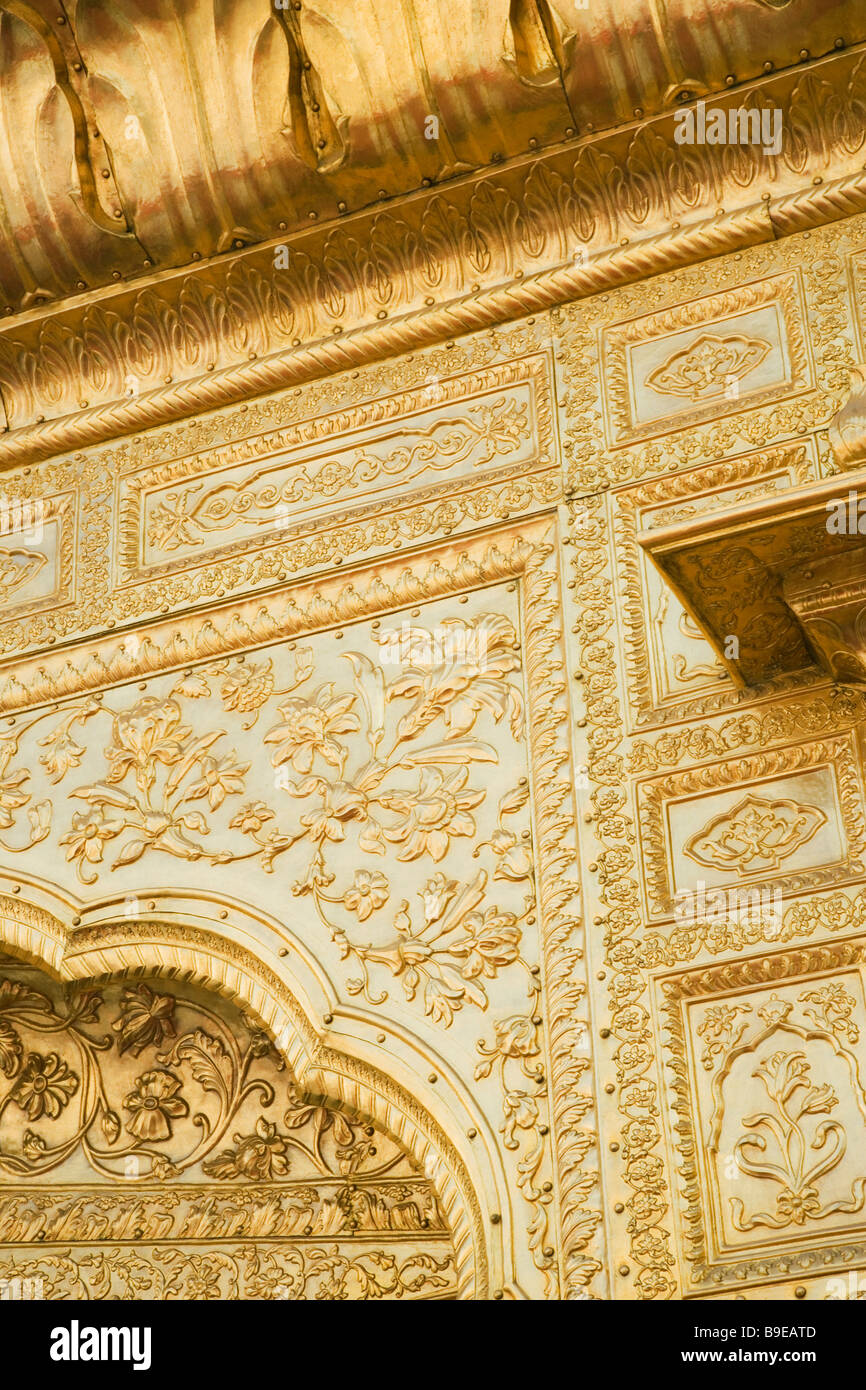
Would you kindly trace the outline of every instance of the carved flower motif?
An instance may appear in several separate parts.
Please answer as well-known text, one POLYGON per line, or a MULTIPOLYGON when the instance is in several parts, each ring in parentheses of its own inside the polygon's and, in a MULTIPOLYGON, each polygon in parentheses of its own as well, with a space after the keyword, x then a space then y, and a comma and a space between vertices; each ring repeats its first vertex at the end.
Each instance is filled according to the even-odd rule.
POLYGON ((350 711, 354 701, 354 695, 333 696, 333 684, 327 684, 319 688, 311 699, 293 697, 278 707, 284 721, 265 735, 265 742, 277 745, 272 758, 275 768, 289 761, 297 772, 310 773, 317 753, 331 766, 341 769, 344 757, 343 751, 335 736, 356 731, 359 727, 358 717, 350 711))
POLYGON ((501 859, 493 875, 497 880, 502 879, 518 882, 530 876, 533 869, 533 859, 527 846, 519 843, 516 835, 512 830, 498 829, 493 832, 489 842, 493 852, 501 859))
POLYGON ((87 882, 93 882, 96 876, 84 873, 84 863, 93 864, 101 862, 103 857, 104 842, 120 834, 124 827, 123 820, 112 819, 106 820, 103 806, 96 806, 72 815, 72 829, 59 840, 60 845, 68 845, 67 861, 78 861, 79 874, 87 882))
POLYGON ((538 1055, 539 1045, 536 1027, 529 1017, 517 1015, 494 1023, 494 1043, 489 1047, 481 1041, 476 1045, 486 1060, 477 1064, 474 1078, 479 1079, 489 1075, 497 1058, 507 1058, 524 1059, 538 1055))
POLYGON ((478 912, 469 912, 464 919, 463 925, 470 934, 450 946, 451 955, 466 961, 461 970, 464 978, 471 979, 481 974, 489 978, 495 978, 498 968, 506 966, 518 958, 521 934, 515 915, 510 912, 491 907, 482 914, 478 912))
POLYGON ((274 814, 266 804, 261 801, 247 804, 229 823, 230 828, 239 828, 243 833, 256 834, 267 821, 274 819, 274 814))
POLYGON ((734 334, 723 336, 705 332, 685 349, 673 355, 646 378, 648 384, 661 393, 687 397, 694 401, 710 399, 723 393, 730 379, 738 380, 747 375, 764 360, 771 347, 765 340, 734 334))
POLYGON ((507 712, 513 734, 519 738, 523 704, 518 690, 504 678, 520 665, 514 627, 503 614, 487 614, 471 625, 454 618, 443 623, 445 635, 436 639, 423 629, 411 629, 410 634, 410 661, 414 647, 435 651, 438 659, 422 676, 413 668, 389 687, 388 700, 405 696, 414 697, 415 703, 398 723, 400 737, 411 737, 427 727, 438 715, 442 715, 450 737, 466 733, 473 727, 481 710, 489 710, 497 721, 507 712))
POLYGON ((538 1104, 534 1097, 523 1091, 510 1090, 504 1093, 503 1100, 504 1126, 502 1130, 507 1148, 517 1147, 518 1141, 516 1130, 532 1130, 539 1119, 538 1104))
POLYGON ((267 1181, 275 1177, 283 1176, 290 1170, 286 1139, 279 1135, 275 1125, 260 1116, 256 1123, 254 1134, 246 1136, 234 1135, 235 1148, 223 1151, 213 1159, 202 1164, 204 1171, 211 1176, 222 1178, 242 1177, 255 1181, 267 1181))
POLYGON ((45 1139, 32 1130, 28 1129, 24 1133, 22 1141, 22 1151, 26 1159, 31 1162, 39 1162, 46 1150, 47 1146, 45 1139))
POLYGON ((381 796, 378 801, 387 809, 402 813, 402 819, 397 825, 384 828, 385 837, 391 842, 403 845, 396 857, 402 861, 414 860, 426 852, 438 863, 448 851, 450 837, 474 835, 476 822, 468 812, 483 800, 485 792, 463 791, 469 775, 468 768, 460 767, 447 780, 439 769, 431 768, 422 770, 418 791, 398 791, 381 796))
POLYGON ((58 1117, 78 1087, 78 1079, 57 1053, 43 1054, 29 1053, 22 1070, 10 1094, 15 1103, 25 1112, 31 1121, 36 1121, 44 1115, 54 1120, 58 1117))
POLYGON ((202 758, 200 764, 201 778, 189 787, 186 799, 193 800, 206 796, 211 809, 217 809, 223 802, 226 796, 244 791, 244 777, 250 767, 249 763, 240 765, 235 762, 235 753, 233 749, 232 752, 218 760, 209 755, 202 758))
POLYGON ((173 1019, 176 1002, 175 996, 155 994, 144 982, 134 988, 124 989, 122 996, 120 1017, 112 1023, 112 1028, 119 1034, 118 1047, 121 1054, 129 1050, 135 1058, 149 1045, 158 1046, 165 1038, 174 1036, 176 1031, 173 1019))
POLYGON ((353 885, 343 894, 343 904, 349 910, 355 912, 360 921, 364 921, 376 910, 383 906, 389 896, 389 885, 384 875, 378 871, 370 872, 363 870, 357 870, 354 876, 353 885))
POLYGON ((523 1016, 514 1016, 493 1025, 498 1050, 502 1055, 512 1057, 536 1056, 539 1050, 537 1031, 530 1018, 523 1016))
POLYGON ((111 766, 106 778, 109 783, 119 782, 131 768, 135 771, 136 782, 141 790, 149 790, 156 779, 156 762, 169 766, 180 760, 183 750, 181 746, 192 730, 181 724, 181 709, 174 700, 145 697, 129 710, 116 714, 113 723, 113 744, 106 750, 111 766))
POLYGON ((159 1142, 170 1138, 172 1132, 170 1120, 188 1115, 189 1108, 185 1100, 177 1096, 182 1084, 178 1078, 166 1070, 154 1069, 140 1075, 135 1081, 134 1088, 124 1099, 124 1108, 131 1112, 131 1117, 125 1128, 137 1138, 146 1142, 159 1142))
POLYGON ((782 861, 811 839, 826 822, 827 816, 819 807, 801 805, 790 799, 767 800, 750 794, 733 808, 715 817, 684 845, 684 851, 691 858, 710 867, 733 869, 740 875, 762 868, 778 869, 782 861))

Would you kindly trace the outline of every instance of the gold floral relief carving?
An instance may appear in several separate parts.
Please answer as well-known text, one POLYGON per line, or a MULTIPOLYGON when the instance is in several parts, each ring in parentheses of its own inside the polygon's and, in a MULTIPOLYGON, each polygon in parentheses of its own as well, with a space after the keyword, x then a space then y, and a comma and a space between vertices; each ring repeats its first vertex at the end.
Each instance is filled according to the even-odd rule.
POLYGON ((735 1281, 756 1284, 847 1262, 861 1254, 866 1236, 866 1184, 858 1158, 866 1135, 866 1108, 862 1048, 864 997, 862 942, 848 941, 743 961, 657 981, 666 1029, 666 1050, 673 1075, 675 1130, 670 1131, 683 1177, 677 1208, 690 1292, 735 1281))
POLYGON ((730 811, 715 817, 683 845, 683 853, 700 864, 725 870, 733 869, 741 877, 759 868, 778 871, 785 860, 796 853, 826 822, 828 816, 819 808, 784 799, 772 801, 750 793, 730 811))
POLYGON ((2 546, 0 550, 0 604, 7 608, 8 601, 20 588, 29 584, 40 572, 48 562, 48 555, 22 547, 12 548, 2 546))
POLYGON ((738 335, 702 334, 688 349, 675 353, 646 378, 647 383, 661 393, 684 397, 694 402, 713 399, 728 392, 762 362, 771 350, 772 344, 761 338, 748 338, 738 335))

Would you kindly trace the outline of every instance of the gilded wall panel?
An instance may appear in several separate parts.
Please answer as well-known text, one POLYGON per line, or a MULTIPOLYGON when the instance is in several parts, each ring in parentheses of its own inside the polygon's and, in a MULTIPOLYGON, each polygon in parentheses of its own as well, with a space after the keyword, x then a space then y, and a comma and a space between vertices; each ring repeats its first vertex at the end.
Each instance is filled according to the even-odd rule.
POLYGON ((713 651, 693 617, 634 540, 637 533, 667 525, 737 501, 768 495, 814 479, 818 466, 814 439, 805 442, 726 459, 720 463, 617 491, 615 501, 620 542, 616 552, 624 595, 622 607, 628 668, 630 716, 638 725, 669 721, 690 712, 707 711, 733 702, 736 696, 724 664, 713 651))
POLYGON ((850 366, 859 358, 846 257, 864 240, 860 218, 790 240, 784 249, 757 247, 552 311, 561 327, 564 403, 560 419, 570 487, 583 492, 664 475, 816 433, 824 473, 835 470, 821 432, 848 396, 850 366), (714 325, 756 312, 755 298, 765 300, 761 312, 773 311, 775 328, 729 336, 768 345, 760 364, 747 355, 739 364, 750 369, 739 377, 729 361, 720 378, 720 390, 703 401, 681 395, 693 374, 700 390, 715 391, 714 371, 678 361, 648 386, 641 383, 696 345, 702 360, 721 363, 714 325), (656 354, 636 369, 629 355, 637 348, 656 354), (762 376, 774 362, 778 377, 762 376))
POLYGON ((538 355, 467 375, 442 379, 432 371, 422 388, 376 401, 372 407, 350 409, 170 460, 155 468, 122 469, 117 500, 119 581, 125 583, 157 573, 188 572, 192 566, 250 550, 254 545, 315 532, 364 503, 357 519, 406 509, 406 493, 421 497, 435 511, 457 490, 466 495, 468 480, 483 478, 486 488, 519 478, 524 486, 538 473, 555 467, 549 358, 538 355))
POLYGON ((697 876, 710 889, 770 884, 786 892, 857 878, 864 872, 863 855, 866 847, 860 750, 851 735, 778 749, 747 758, 731 759, 638 782, 636 788, 648 916, 657 917, 673 914, 677 895, 688 892, 697 876))
POLYGON ((708 296, 602 329, 601 374, 606 393, 606 420, 609 446, 614 447, 731 414, 749 406, 798 394, 813 385, 805 334, 803 291, 799 274, 793 273, 745 285, 725 294, 708 296))
POLYGON ((267 956, 274 951, 272 923, 284 923, 295 951, 313 959, 331 1001, 326 1020, 380 1019, 421 1045, 434 1064, 481 1113, 506 1175, 508 1261, 518 1286, 532 1297, 585 1288, 601 1266, 590 1250, 599 1215, 587 1203, 591 1183, 574 1181, 590 1142, 587 1026, 571 1013, 584 991, 575 983, 573 812, 556 568, 557 518, 549 516, 435 553, 416 571, 403 560, 255 602, 259 638, 229 610, 190 632, 189 650, 177 645, 175 618, 134 645, 121 638, 129 662, 150 678, 130 683, 91 647, 78 650, 78 697, 39 706, 38 682, 72 680, 68 658, 58 653, 53 675, 40 658, 32 708, 14 718, 4 745, 5 852, 28 856, 27 878, 82 904, 79 917, 109 900, 133 933, 155 891, 176 899, 215 894, 253 910, 252 949, 267 956))
MULTIPOLYGON (((724 1297, 834 1297, 823 1270, 864 1262, 857 1230, 863 1195, 854 1153, 862 1147, 862 1097, 856 1052, 863 998, 857 971, 829 973, 837 958, 846 967, 863 912, 862 692, 828 683, 813 665, 745 690, 732 683, 689 612, 635 542, 636 534, 837 472, 824 427, 846 395, 848 364, 859 358, 846 260, 863 236, 856 224, 704 267, 561 312, 562 432, 574 490, 570 504, 577 661, 582 672, 576 711, 577 758, 588 766, 581 859, 593 970, 600 980, 594 1041, 614 1297, 724 1297), (675 411, 654 415, 651 395, 638 399, 626 349, 610 350, 614 334, 634 342, 655 341, 647 326, 674 337, 684 316, 731 294, 742 310, 753 287, 795 270, 802 275, 804 343, 814 365, 814 388, 764 410, 744 389, 750 373, 707 402, 679 400, 691 428, 682 430, 675 411), (770 1152, 772 1125, 800 1124, 803 1164, 793 1178, 770 1152), (850 1062, 819 1031, 840 1041, 831 1017, 836 983, 851 1002, 850 1062), (793 1085, 792 1116, 777 1113, 767 1087, 777 1096, 793 1085), (624 436, 640 427, 647 435, 637 447, 624 436), (790 973, 790 991, 772 984, 790 973), (829 1004, 831 1015, 803 1014, 829 1004)), ((693 362, 649 365, 657 384, 673 386, 693 362)), ((707 572, 709 603, 744 567, 732 554, 730 574, 707 572)))
MULTIPOLYGON (((699 1298, 741 1287, 745 1296, 826 1296, 820 1269, 857 1246, 862 1197, 852 1156, 863 1140, 859 1074, 864 1002, 855 942, 866 928, 861 690, 830 684, 810 660, 754 689, 736 686, 696 621, 638 543, 638 534, 838 472, 827 434, 858 356, 851 272, 866 238, 861 218, 548 310, 526 320, 33 466, 28 483, 33 497, 68 497, 77 562, 67 601, 43 612, 4 613, 0 675, 0 835, 9 945, 85 981, 147 966, 214 979, 253 1010, 303 1086, 375 1124, 422 1170, 398 1173, 423 1226, 388 1226, 387 1296, 699 1298), (768 1116, 801 1127, 803 1170, 780 1181, 760 1172, 768 1116), (269 971, 299 999, 295 1032, 279 1023, 269 971), (790 1082, 798 1109, 773 1110, 790 1082)), ((293 1266, 246 1260, 223 1205, 215 1217, 220 1263, 207 1272, 177 1255, 199 1189, 158 1210, 166 1242, 148 1274, 160 1296, 258 1297, 287 1284, 311 1297, 378 1296, 375 1274, 353 1252, 367 1230, 328 1227, 331 1177, 307 1175, 296 1221, 313 1232, 293 1266)), ((100 1298, 139 1279, 121 1202, 62 1275, 100 1298)), ((62 1191, 50 1192, 37 1215, 55 1232, 69 1214, 62 1191)), ((276 1224, 296 1222, 281 1192, 259 1191, 276 1224)), ((31 1230, 0 1199, 0 1241, 31 1230)), ((729 602, 722 573, 710 574, 709 600, 729 602)), ((118 1118, 136 1083, 125 1059, 118 1118)))

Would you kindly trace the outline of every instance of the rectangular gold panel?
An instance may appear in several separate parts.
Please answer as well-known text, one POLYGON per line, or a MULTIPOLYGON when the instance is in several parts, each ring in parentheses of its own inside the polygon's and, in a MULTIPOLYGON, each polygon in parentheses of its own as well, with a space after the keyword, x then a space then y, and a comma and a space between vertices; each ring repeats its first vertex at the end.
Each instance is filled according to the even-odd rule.
POLYGON ((805 318, 801 280, 795 271, 723 294, 712 295, 602 330, 602 358, 608 410, 608 442, 613 447, 736 412, 748 404, 781 399, 808 388, 813 380, 805 336, 805 318))

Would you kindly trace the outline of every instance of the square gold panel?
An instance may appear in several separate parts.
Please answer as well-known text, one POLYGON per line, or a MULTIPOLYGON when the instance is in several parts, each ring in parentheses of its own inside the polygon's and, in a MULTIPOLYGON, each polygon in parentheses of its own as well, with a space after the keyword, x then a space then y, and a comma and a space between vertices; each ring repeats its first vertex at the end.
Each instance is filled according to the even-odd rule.
POLYGON ((677 476, 654 480, 618 492, 615 499, 617 528, 617 564, 624 588, 623 618, 627 633, 626 650, 630 703, 638 725, 721 706, 735 692, 730 676, 679 597, 635 538, 640 534, 755 498, 778 493, 814 479, 817 467, 812 440, 733 458, 677 476))
POLYGON ((708 1293, 714 1284, 766 1282, 862 1259, 866 1236, 866 1088, 866 1001, 862 942, 841 942, 686 973, 655 982, 668 1067, 675 1077, 669 1142, 679 1155, 675 1164, 681 1176, 678 1221, 689 1292, 708 1293))
POLYGON ((75 540, 73 496, 69 494, 46 497, 12 497, 2 493, 0 497, 0 623, 59 606, 73 597, 75 540))
POLYGON ((605 328, 601 332, 602 371, 609 445, 616 447, 737 412, 754 405, 776 401, 812 386, 812 370, 806 343, 804 303, 799 272, 790 272, 605 328))
POLYGON ((746 889, 763 884, 791 893, 848 880, 862 874, 865 842, 862 777, 853 731, 843 735, 647 779, 637 784, 640 834, 649 917, 662 918, 675 914, 678 896, 692 893, 701 885, 710 890, 746 889))

